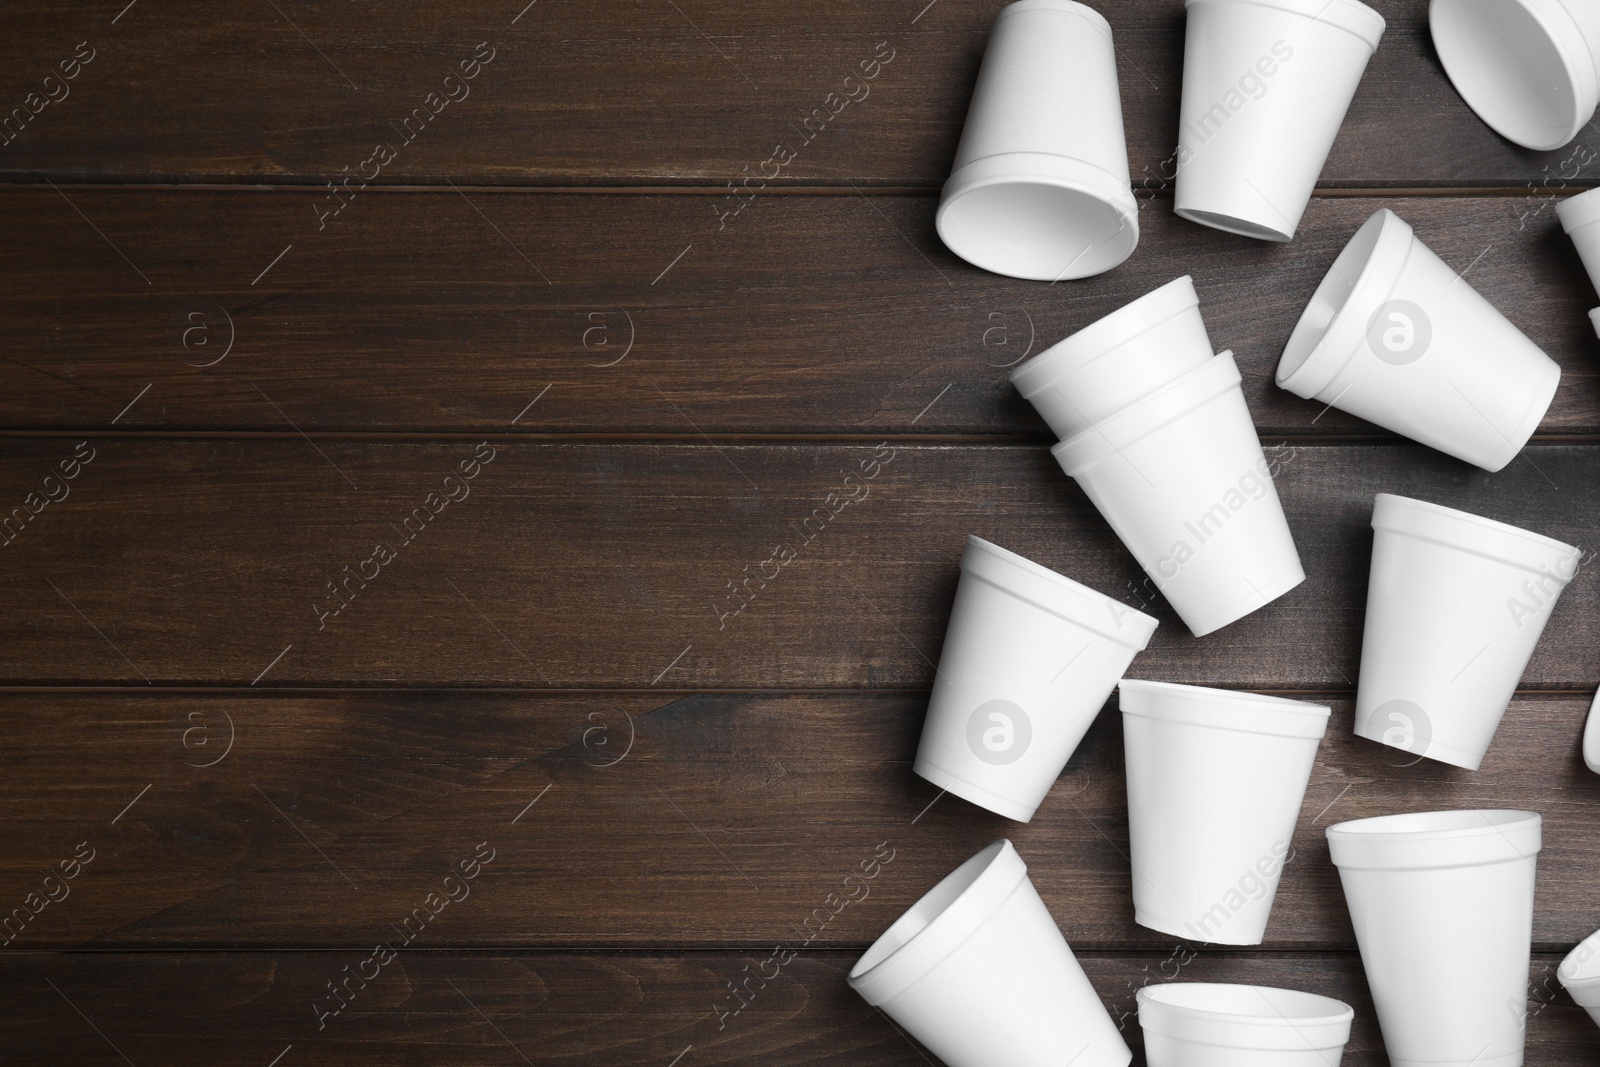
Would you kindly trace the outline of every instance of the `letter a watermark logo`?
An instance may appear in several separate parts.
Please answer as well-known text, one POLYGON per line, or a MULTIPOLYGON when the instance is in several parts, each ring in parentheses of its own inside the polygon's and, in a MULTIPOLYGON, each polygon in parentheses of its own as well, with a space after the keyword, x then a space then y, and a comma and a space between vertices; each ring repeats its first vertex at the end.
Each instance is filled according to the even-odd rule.
POLYGON ((977 707, 969 718, 966 731, 969 748, 980 760, 993 765, 1008 765, 1020 759, 1026 752, 1031 742, 1031 722, 1025 711, 1015 703, 1005 700, 991 700, 977 707))
POLYGON ((1396 366, 1408 365, 1421 359, 1431 345, 1432 334, 1431 321, 1425 311, 1415 303, 1403 300, 1392 300, 1381 304, 1370 317, 1367 332, 1368 346, 1381 361, 1396 366))

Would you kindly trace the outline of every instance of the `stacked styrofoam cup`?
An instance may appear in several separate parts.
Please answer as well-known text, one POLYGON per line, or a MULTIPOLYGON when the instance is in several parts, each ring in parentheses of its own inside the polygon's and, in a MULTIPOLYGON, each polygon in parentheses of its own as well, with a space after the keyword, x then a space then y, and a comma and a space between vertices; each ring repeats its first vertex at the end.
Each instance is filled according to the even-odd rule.
POLYGON ((1581 550, 1555 539, 1469 513, 1391 494, 1378 494, 1373 511, 1374 542, 1355 718, 1355 734, 1422 756, 1470 769, 1478 769, 1559 595, 1578 569, 1581 550))
POLYGON ((1230 351, 1212 356, 1191 280, 1185 275, 1105 317, 1016 368, 1011 380, 1063 440, 1052 451, 1062 468, 1076 480, 1196 636, 1212 632, 1263 606, 1303 581, 1304 574, 1241 389, 1241 379, 1230 351))
POLYGON ((1553 397, 1560 378, 1560 367, 1414 236, 1410 226, 1385 207, 1368 219, 1340 254, 1293 331, 1276 373, 1277 385, 1293 393, 1338 408, 1491 471, 1499 471, 1514 458, 1538 426, 1553 397))
POLYGON ((1012 383, 1046 421, 1059 439, 1068 439, 1214 358, 1191 277, 1185 274, 1082 329, 1017 367, 1009 376, 1012 383))
MULTIPOLYGON (((1600 189, 1594 189, 1563 201, 1555 207, 1564 229, 1576 247, 1594 288, 1600 292, 1600 189)), ((1590 320, 1600 335, 1600 307, 1590 311, 1590 320)))
POLYGON ((1370 57, 1374 54, 1385 27, 1383 16, 1357 0, 1189 0, 1176 178, 1175 212, 1190 221, 1254 238, 1283 242, 1292 239, 1370 57))
POLYGON ((1600 5, 1591 0, 1431 0, 1430 23, 1432 37, 1445 71, 1461 96, 1486 124, 1508 139, 1529 149, 1548 151, 1567 145, 1591 119, 1600 101, 1600 5))
POLYGON ((961 561, 961 575, 914 768, 918 775, 957 795, 1014 820, 1029 821, 1136 654, 1145 647, 1158 621, 1008 550, 971 536, 961 561))
POLYGON ((1019 0, 1000 10, 991 34, 953 166, 935 216, 940 239, 957 255, 980 268, 1013 277, 1054 282, 1100 274, 1120 264, 1133 252, 1139 238, 1138 207, 1131 188, 1111 27, 1100 13, 1074 0, 1019 0))
POLYGON ((1532 811, 1468 810, 1393 815, 1336 824, 1326 830, 1332 860, 1337 866, 1391 1065, 1400 1067, 1521 1067, 1524 1048, 1524 1019, 1530 958, 1536 862, 1541 845, 1541 817, 1532 811))
POLYGON ((1251 985, 1196 983, 1171 983, 1144 986, 1136 996, 1148 1067, 1338 1067, 1355 1012, 1349 1005, 1331 998, 1298 991, 1251 985))
POLYGON ((1136 922, 1151 929, 1200 942, 1240 945, 1261 944, 1319 744, 1331 714, 1325 705, 1242 692, 1127 679, 1120 686, 1124 730, 1133 897, 1136 922))
POLYGON ((1242 380, 1231 352, 1225 352, 1052 448, 1059 465, 1074 478, 1196 637, 1208 634, 1271 602, 1304 580, 1304 573, 1241 389, 1242 380))
POLYGON ((865 953, 850 972, 848 982, 869 1003, 879 1008, 950 1067, 1062 1067, 1126 1067, 1133 1056, 1030 880, 1026 866, 1008 840, 1000 839, 964 863, 914 904, 865 953))
POLYGON ((1559 980, 1578 1005, 1584 1008, 1595 1022, 1600 1023, 1600 930, 1581 942, 1564 958, 1558 970, 1559 980))

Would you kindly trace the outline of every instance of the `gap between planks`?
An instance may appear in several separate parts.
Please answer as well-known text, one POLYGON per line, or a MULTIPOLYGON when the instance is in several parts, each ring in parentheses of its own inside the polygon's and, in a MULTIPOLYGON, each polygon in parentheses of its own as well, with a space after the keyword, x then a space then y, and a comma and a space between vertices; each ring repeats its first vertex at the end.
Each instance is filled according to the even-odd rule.
MULTIPOLYGON (((200 684, 190 685, 97 685, 66 682, 59 684, 0 685, 0 698, 10 695, 109 695, 224 696, 238 698, 282 699, 298 697, 371 696, 390 694, 422 694, 584 698, 661 697, 663 704, 693 696, 777 698, 786 697, 882 697, 927 696, 932 690, 927 687, 883 688, 701 688, 692 689, 644 688, 585 688, 421 685, 415 686, 267 686, 200 684)), ((1298 688, 1273 688, 1236 685, 1221 685, 1210 687, 1302 699, 1354 700, 1355 689, 1298 688)), ((1512 699, 1562 701, 1594 697, 1593 688, 1516 689, 1512 699)))
MULTIPOLYGON (((512 444, 566 444, 704 446, 707 442, 756 446, 872 446, 882 442, 910 446, 947 445, 961 447, 1035 448, 1056 443, 1048 432, 1005 434, 920 433, 868 433, 644 432, 573 432, 482 430, 286 430, 113 429, 105 427, 84 428, 0 428, 0 439, 103 439, 203 441, 254 440, 322 441, 425 444, 459 441, 491 441, 512 444)), ((1270 434, 1260 437, 1264 444, 1310 447, 1372 447, 1416 444, 1400 435, 1334 432, 1325 434, 1270 434)), ((1581 432, 1569 434, 1549 433, 1535 435, 1526 447, 1565 447, 1600 443, 1600 433, 1581 432)))
MULTIPOLYGON (((727 196, 727 186, 694 184, 481 184, 450 178, 443 184, 433 182, 370 184, 362 190, 378 194, 448 194, 462 190, 490 194, 509 193, 539 195, 621 196, 727 196)), ((0 179, 0 190, 45 188, 51 182, 83 191, 128 191, 155 190, 209 192, 242 192, 307 191, 323 189, 323 179, 310 177, 265 183, 254 177, 231 182, 170 180, 80 181, 69 175, 41 175, 0 179)), ((1314 189, 1313 199, 1525 197, 1535 184, 1532 180, 1521 185, 1379 186, 1330 186, 1314 189)), ((847 181, 843 184, 817 183, 765 186, 761 195, 812 197, 851 197, 862 196, 934 198, 941 194, 940 185, 873 185, 847 181)), ((1173 197, 1170 185, 1132 185, 1135 194, 1148 194, 1160 200, 1173 197)), ((1596 185, 1544 186, 1541 193, 1557 196, 1577 195, 1596 185)))
MULTIPOLYGON (((673 958, 703 956, 723 956, 770 949, 770 942, 695 943, 680 946, 646 942, 633 946, 533 946, 495 947, 478 945, 407 947, 406 954, 442 958, 526 958, 574 956, 596 958, 673 958)), ((352 950, 350 945, 308 946, 302 945, 229 947, 201 944, 189 946, 86 946, 58 949, 10 949, 7 956, 59 957, 68 956, 178 956, 343 955, 352 950)), ((1259 960, 1265 957, 1282 960, 1351 959, 1359 956, 1358 948, 1314 947, 1274 947, 1270 945, 1238 948, 1210 944, 1203 947, 1207 959, 1259 960)), ((1128 944, 1124 946, 1100 944, 1072 950, 1081 958, 1115 959, 1170 951, 1162 944, 1128 944)), ((806 949, 806 956, 813 958, 855 959, 873 943, 865 941, 858 943, 844 942, 806 949)), ((1535 963, 1544 957, 1557 962, 1570 953, 1570 948, 1536 946, 1530 951, 1535 963)))

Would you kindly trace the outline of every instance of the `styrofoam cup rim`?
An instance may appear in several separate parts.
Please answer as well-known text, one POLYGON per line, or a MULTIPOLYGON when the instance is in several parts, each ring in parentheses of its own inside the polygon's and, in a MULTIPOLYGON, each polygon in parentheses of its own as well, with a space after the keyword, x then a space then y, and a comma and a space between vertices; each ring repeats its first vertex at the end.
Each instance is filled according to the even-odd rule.
POLYGON ((1141 1028, 1164 1036, 1215 1045, 1264 1050, 1296 1051, 1341 1049, 1347 1042, 1355 1010, 1338 999, 1301 991, 1235 983, 1175 982, 1141 987, 1136 996, 1141 1028), (1228 1001, 1237 997, 1237 1011, 1228 1001), (1203 1007, 1195 1000, 1212 1002, 1203 1007))
POLYGON ((1369 310, 1389 298, 1403 271, 1415 236, 1411 226, 1386 206, 1370 216, 1345 244, 1297 322, 1284 349, 1274 378, 1279 387, 1311 400, 1326 388, 1349 362, 1365 334, 1369 310), (1343 259, 1374 227, 1373 243, 1347 296, 1302 357, 1290 367, 1291 352, 1305 344, 1301 334, 1319 329, 1311 316, 1325 287, 1332 284, 1335 277, 1345 275, 1343 259))
MULTIPOLYGON (((1594 990, 1600 993, 1600 931, 1596 931, 1584 939, 1567 954, 1558 968, 1558 977, 1568 991, 1594 990)), ((1594 1006, 1600 1006, 1599 998, 1594 1006)))
POLYGON ((928 890, 889 927, 858 960, 847 976, 848 983, 870 1004, 878 1005, 900 994, 936 968, 996 914, 1027 879, 1027 867, 1008 838, 1001 838, 980 850, 928 890), (948 883, 964 880, 968 883, 933 916, 923 916, 920 910, 926 902, 938 898, 948 883), (891 948, 901 924, 915 925, 920 922, 920 928, 891 948))
MULTIPOLYGON (((1378 493, 1375 497, 1371 524, 1374 530, 1384 530, 1465 550, 1538 573, 1540 569, 1534 556, 1552 553, 1563 559, 1581 555, 1581 549, 1551 537, 1472 513, 1393 493, 1378 493)), ((1565 585, 1572 576, 1553 575, 1565 585)))
POLYGON ((1534 859, 1542 848, 1542 817, 1536 812, 1508 809, 1459 809, 1403 813, 1344 821, 1325 828, 1332 861, 1338 868, 1395 871, 1462 868, 1493 865, 1534 859))
POLYGON ((1133 253, 1140 236, 1138 204, 1127 181, 1086 160, 1051 153, 1011 152, 970 160, 949 176, 943 187, 935 216, 935 227, 944 245, 965 261, 990 272, 1026 280, 1047 281, 1069 280, 1101 274, 1123 263, 1133 253), (975 243, 964 232, 951 233, 951 216, 972 193, 1006 185, 1039 186, 1070 193, 1116 217, 1119 228, 1111 236, 1085 247, 1085 252, 1054 273, 1031 268, 997 242, 975 243), (1088 250, 1105 246, 1104 254, 1088 258, 1083 268, 1076 265, 1088 250))
POLYGON ((1199 307, 1191 275, 1185 274, 1164 284, 1092 322, 1015 368, 1010 374, 1010 382, 1028 399, 1064 376, 1080 369, 1176 316, 1199 307))
POLYGON ((1119 684, 1119 706, 1123 715, 1194 725, 1226 731, 1303 739, 1319 739, 1324 737, 1332 709, 1322 704, 1244 691, 1228 690, 1166 682, 1124 678, 1119 684))
MULTIPOLYGON (((1546 36, 1560 62, 1571 93, 1559 101, 1565 120, 1557 125, 1538 123, 1526 115, 1492 122, 1479 105, 1502 94, 1493 77, 1500 64, 1489 64, 1482 68, 1469 65, 1467 58, 1457 52, 1449 38, 1450 20, 1465 8, 1455 0, 1431 0, 1429 11, 1430 34, 1446 74, 1461 97, 1484 122, 1508 140, 1535 151, 1551 151, 1565 146, 1591 121, 1600 102, 1600 69, 1580 26, 1562 0, 1511 0, 1528 14, 1546 36), (1441 25, 1447 28, 1441 36, 1441 25)), ((1507 38, 1506 42, 1513 50, 1517 46, 1507 38)), ((1478 10, 1469 0, 1466 6, 1478 10)))
POLYGON ((961 563, 963 575, 969 574, 1103 638, 1138 651, 1144 649, 1159 623, 1155 618, 1023 556, 976 535, 969 534, 961 563), (979 566, 977 559, 985 556, 1009 565, 1010 575, 1019 576, 1026 581, 1002 585, 995 575, 973 573, 979 566), (1124 621, 1130 619, 1133 624, 1131 630, 1123 632, 1124 621))
POLYGON ((1570 235, 1587 226, 1600 221, 1600 188, 1595 188, 1560 201, 1555 207, 1556 213, 1562 224, 1564 232, 1570 235))

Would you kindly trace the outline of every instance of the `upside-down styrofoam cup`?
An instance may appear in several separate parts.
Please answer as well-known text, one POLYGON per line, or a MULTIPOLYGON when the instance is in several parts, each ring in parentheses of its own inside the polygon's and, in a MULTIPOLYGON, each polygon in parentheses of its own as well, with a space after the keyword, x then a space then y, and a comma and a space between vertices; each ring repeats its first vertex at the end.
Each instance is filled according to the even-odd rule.
POLYGON ((1124 732, 1133 896, 1136 922, 1151 929, 1200 942, 1234 945, 1261 944, 1319 744, 1331 714, 1324 705, 1263 695, 1125 678, 1119 686, 1124 732))
POLYGON ((1533 812, 1500 810, 1467 810, 1403 814, 1338 823, 1326 830, 1332 860, 1337 866, 1391 1067, 1518 1067, 1522 1064, 1537 855, 1541 846, 1541 817, 1533 812))
POLYGON ((1445 70, 1460 95, 1485 123, 1510 141, 1535 150, 1553 150, 1568 144, 1591 119, 1600 100, 1600 5, 1591 0, 1432 0, 1429 11, 1431 35, 1445 70))
MULTIPOLYGON (((1600 189, 1593 189, 1558 203, 1556 211, 1565 231, 1572 240, 1594 288, 1600 292, 1600 189)), ((1600 335, 1600 307, 1589 312, 1591 320, 1600 335)))
POLYGON ((1148 1067, 1338 1067, 1354 1015, 1353 1008, 1336 999, 1298 991, 1251 985, 1177 982, 1147 985, 1136 996, 1148 1067))
POLYGON ((1355 717, 1356 735, 1449 764, 1478 769, 1560 593, 1579 568, 1580 549, 1536 533, 1454 509, 1391 494, 1377 494, 1371 523, 1375 532, 1355 717))
POLYGON ((1175 213, 1194 222, 1262 240, 1288 242, 1293 236, 1370 57, 1374 54, 1386 25, 1382 15, 1357 0, 1187 0, 1187 22, 1175 195, 1175 213))
POLYGON ((1063 1067, 1127 1067, 1132 1054, 1029 879, 1025 865, 1010 842, 1002 838, 965 862, 913 905, 865 953, 850 972, 848 982, 868 1003, 882 1010, 950 1067, 1063 1067))
POLYGON ((977 80, 959 147, 936 214, 936 229, 953 253, 980 268, 1011 277, 1050 281, 1087 277, 1108 271, 1128 258, 1139 239, 1138 206, 1131 188, 1111 27, 1097 11, 1073 0, 1019 0, 1003 8, 996 19, 977 80))
POLYGON ((1297 395, 1333 406, 1488 470, 1498 471, 1514 458, 1538 426, 1561 379, 1558 366, 1414 235, 1410 226, 1385 207, 1364 224, 1340 254, 1295 327, 1276 372, 1277 385, 1297 395))
POLYGON ((1191 278, 1185 274, 1082 329, 1014 369, 1009 380, 1036 409, 1060 439, 1067 439, 1214 357, 1191 278))
POLYGON ((1146 646, 1158 623, 1155 619, 982 538, 969 536, 914 768, 917 774, 946 790, 1013 820, 1029 822, 1135 655, 1146 646))
POLYGON ((1052 449, 1064 472, 1073 477, 1196 637, 1210 633, 1267 604, 1304 580, 1304 573, 1241 389, 1241 378, 1231 352, 1224 352, 1052 449))
POLYGON ((1576 1004, 1584 1008, 1595 1022, 1600 1023, 1600 930, 1580 942, 1564 959, 1558 969, 1558 978, 1576 1004))

